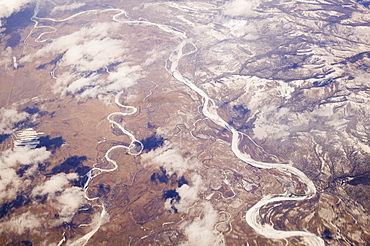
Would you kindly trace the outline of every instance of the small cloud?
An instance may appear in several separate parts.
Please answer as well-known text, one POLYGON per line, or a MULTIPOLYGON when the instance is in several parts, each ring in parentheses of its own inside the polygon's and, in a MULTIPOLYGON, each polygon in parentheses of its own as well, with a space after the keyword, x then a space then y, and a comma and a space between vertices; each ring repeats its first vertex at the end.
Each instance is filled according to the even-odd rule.
POLYGON ((203 202, 199 204, 202 208, 203 212, 203 217, 197 217, 191 222, 185 222, 182 226, 186 236, 187 236, 188 241, 182 245, 185 246, 196 246, 194 245, 210 246, 225 245, 223 235, 216 230, 215 231, 215 226, 217 222, 218 218, 218 214, 216 210, 215 210, 210 202, 203 202))
POLYGON ((0 129, 2 129, 2 134, 14 133, 14 125, 25 120, 31 115, 25 112, 18 112, 18 110, 13 107, 13 108, 8 109, 4 108, 0 108, 0 129))
MULTIPOLYGON (((200 199, 198 195, 206 190, 206 187, 201 176, 193 171, 201 167, 201 165, 196 158, 191 157, 182 157, 180 150, 165 141, 162 147, 150 151, 141 155, 143 165, 154 165, 161 169, 166 179, 175 174, 179 177, 183 176, 185 172, 190 176, 190 183, 186 180, 174 191, 181 197, 175 201, 171 198, 165 200, 165 208, 172 211, 175 206, 175 212, 182 212, 186 213, 188 208, 200 199)), ((152 176, 152 180, 161 177, 157 176, 152 176)))
POLYGON ((243 37, 243 39, 248 40, 254 40, 258 38, 258 32, 255 25, 252 23, 250 23, 246 20, 237 20, 231 19, 224 23, 224 24, 230 31, 231 34, 236 37, 243 37))
MULTIPOLYGON (((1 65, 8 66, 13 63, 13 50, 12 48, 8 46, 6 49, 1 52, 0 61, 0 67, 1 65)), ((1 31, 1 21, 0 23, 0 33, 1 31)))
POLYGON ((59 192, 63 190, 65 186, 69 184, 71 180, 74 180, 78 178, 78 175, 75 173, 66 174, 64 173, 60 173, 58 174, 53 176, 48 180, 42 184, 38 186, 37 186, 33 189, 32 194, 34 196, 38 196, 36 195, 42 196, 48 194, 53 194, 57 192, 59 192))
MULTIPOLYGON (((78 173, 59 173, 50 177, 48 180, 36 186, 29 193, 28 189, 34 185, 30 177, 34 176, 38 167, 37 163, 41 163, 50 157, 51 153, 44 147, 33 149, 27 147, 17 147, 3 151, 0 155, 0 188, 0 200, 1 204, 6 204, 13 205, 12 210, 19 208, 13 203, 23 201, 19 194, 25 194, 26 199, 30 199, 34 201, 28 212, 20 215, 8 217, 8 221, 3 221, 0 225, 0 231, 5 229, 18 234, 22 234, 32 230, 46 224, 50 227, 58 226, 65 222, 70 222, 75 214, 84 202, 86 202, 84 190, 78 187, 71 187, 72 182, 79 178, 78 173), (33 206, 37 206, 40 197, 47 197, 46 201, 49 206, 57 210, 58 218, 50 219, 46 222, 39 219, 50 216, 54 218, 54 213, 47 213, 39 217, 39 215, 29 212, 35 210, 33 206)), ((38 233, 34 230, 33 233, 38 233)))
POLYGON ((2 167, 14 167, 18 164, 36 164, 41 162, 45 160, 50 157, 50 152, 45 150, 47 148, 43 148, 31 149, 27 147, 19 147, 17 148, 12 149, 14 150, 9 149, 1 153, 0 160, 1 164, 2 162, 2 167))
MULTIPOLYGON (((61 60, 60 66, 69 66, 73 65, 76 70, 81 71, 96 71, 120 60, 124 56, 126 51, 121 40, 113 39, 109 37, 99 37, 99 39, 84 40, 76 43, 76 45, 67 47, 68 49, 61 60)), ((94 27, 91 29, 97 29, 97 31, 100 31, 100 27, 94 27)), ((87 38, 91 38, 88 35, 87 38)), ((76 37, 77 40, 80 37, 76 37)))
POLYGON ((202 179, 200 175, 193 173, 191 176, 191 183, 190 185, 186 184, 182 185, 183 186, 177 188, 176 190, 181 198, 181 199, 175 206, 179 213, 180 212, 187 212, 187 209, 191 206, 197 201, 199 200, 199 196, 198 194, 206 190, 206 188, 202 179))
POLYGON ((75 10, 82 7, 86 5, 86 3, 79 3, 75 2, 71 4, 59 5, 56 6, 52 9, 51 14, 54 14, 56 12, 62 12, 66 11, 75 10))
POLYGON ((13 217, 8 221, 1 223, 0 230, 0 232, 9 231, 13 232, 20 235, 24 234, 28 231, 32 231, 37 234, 39 230, 33 230, 41 227, 41 219, 37 216, 29 211, 28 211, 24 213, 13 217))
POLYGON ((48 197, 48 199, 51 203, 54 208, 58 209, 58 212, 59 218, 55 223, 54 221, 55 226, 59 225, 63 222, 70 222, 75 214, 81 206, 82 204, 86 202, 83 189, 76 187, 68 187, 62 191, 61 195, 48 197))
POLYGON ((253 15, 254 11, 254 8, 258 7, 260 3, 260 0, 234 0, 225 4, 224 9, 224 14, 230 16, 234 17, 237 16, 249 16, 253 15))
POLYGON ((163 147, 153 150, 141 155, 142 160, 145 165, 154 165, 159 167, 163 167, 167 172, 168 175, 170 176, 175 173, 179 176, 183 175, 185 171, 194 169, 200 166, 200 164, 197 159, 192 157, 193 156, 188 157, 184 157, 180 154, 180 150, 175 147, 173 147, 168 143, 165 142, 163 147))
POLYGON ((159 59, 161 59, 165 60, 164 57, 168 56, 169 50, 154 48, 154 49, 150 51, 146 54, 148 57, 145 61, 143 65, 146 67, 156 63, 159 59))
POLYGON ((50 152, 43 148, 31 149, 28 147, 18 147, 13 150, 9 149, 2 152, 0 156, 0 163, 1 167, 0 172, 0 201, 4 203, 4 202, 12 200, 16 197, 18 192, 22 191, 31 181, 27 178, 34 174, 37 169, 37 163, 41 163, 50 157, 50 152), (21 164, 29 165, 29 168, 20 177, 17 173, 17 169, 21 164))
POLYGON ((90 27, 81 28, 80 30, 67 35, 56 38, 33 54, 30 54, 20 59, 19 63, 33 62, 37 65, 45 64, 45 57, 59 57, 58 62, 58 69, 55 75, 55 84, 52 86, 54 93, 59 93, 63 96, 71 94, 81 98, 99 98, 103 95, 110 93, 116 93, 128 88, 135 84, 138 80, 142 78, 144 73, 142 67, 129 62, 128 59, 130 52, 125 41, 118 34, 122 24, 115 22, 113 23, 107 22, 94 24, 90 27))
POLYGON ((54 175, 48 180, 42 184, 35 187, 32 191, 32 196, 34 197, 47 195, 47 202, 54 208, 58 210, 58 214, 59 216, 57 220, 51 222, 51 226, 57 226, 65 222, 70 222, 72 218, 77 211, 80 206, 86 201, 84 194, 84 189, 77 187, 67 187, 71 185, 71 181, 78 179, 79 177, 77 173, 60 173, 55 175, 54 175))
MULTIPOLYGON (((10 1, 6 0, 1 0, 0 3, 0 18, 6 18, 8 17, 15 12, 16 12, 20 11, 22 7, 23 7, 28 3, 34 2, 34 0, 14 0, 10 1)), ((0 27, 2 26, 0 21, 0 27)))

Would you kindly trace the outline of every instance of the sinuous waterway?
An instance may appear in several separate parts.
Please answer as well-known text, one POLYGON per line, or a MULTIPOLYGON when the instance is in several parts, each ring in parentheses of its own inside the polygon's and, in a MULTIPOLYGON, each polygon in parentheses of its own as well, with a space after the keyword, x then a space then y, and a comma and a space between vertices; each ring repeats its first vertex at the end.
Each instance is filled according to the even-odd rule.
MULTIPOLYGON (((291 237, 302 237, 304 242, 309 245, 324 245, 324 241, 319 237, 313 233, 302 231, 283 231, 274 229, 272 225, 261 224, 261 219, 260 215, 262 207, 268 204, 278 202, 304 200, 309 199, 316 195, 316 189, 312 181, 301 171, 289 164, 269 163, 258 161, 253 159, 239 149, 240 133, 218 115, 216 103, 202 90, 189 80, 182 75, 178 68, 179 62, 183 57, 191 54, 197 52, 197 46, 188 39, 185 33, 181 32, 170 26, 144 21, 118 20, 119 16, 123 15, 127 16, 125 11, 117 9, 102 10, 105 11, 116 11, 120 12, 112 17, 113 21, 135 25, 145 25, 156 26, 160 29, 176 36, 181 42, 171 54, 169 58, 170 66, 166 68, 175 79, 187 86, 202 97, 203 106, 202 113, 209 119, 217 125, 230 131, 232 135, 232 143, 231 141, 232 150, 236 157, 248 164, 257 168, 268 169, 275 169, 283 173, 296 176, 306 187, 305 195, 300 197, 290 197, 288 193, 269 195, 264 197, 246 212, 246 222, 258 233, 268 238, 275 239, 285 239, 291 237), (183 54, 183 49, 187 43, 192 45, 195 49, 188 53, 183 54)), ((119 128, 122 132, 130 137, 132 143, 128 146, 118 145, 111 148, 106 152, 105 157, 108 162, 114 165, 112 168, 106 169, 94 167, 87 175, 88 179, 84 187, 86 195, 90 181, 97 175, 104 172, 111 172, 118 168, 116 161, 108 157, 112 151, 119 148, 127 149, 129 154, 135 155, 139 155, 143 147, 141 142, 137 140, 133 135, 114 120, 114 116, 126 116, 136 113, 136 108, 122 105, 119 101, 120 94, 115 97, 116 104, 121 107, 129 110, 131 112, 125 113, 120 112, 110 114, 107 118, 110 124, 119 128)), ((93 230, 88 233, 71 244, 72 246, 85 245, 88 241, 99 229, 107 210, 102 202, 102 211, 100 217, 93 230)), ((62 22, 86 12, 84 11, 69 17, 62 20, 48 19, 57 22, 62 22)), ((41 37, 50 32, 44 32, 38 36, 37 41, 42 43, 41 37)), ((36 16, 37 12, 36 9, 34 19, 36 29, 38 24, 36 16)), ((85 195, 87 200, 99 200, 99 197, 91 198, 85 195)), ((59 244, 65 242, 64 237, 59 244)), ((56 30, 51 27, 54 33, 56 30)))
MULTIPOLYGON (((128 154, 135 155, 139 155, 143 149, 143 144, 135 138, 135 136, 128 131, 120 124, 113 119, 114 116, 125 116, 134 114, 138 110, 134 107, 130 106, 126 106, 120 103, 119 99, 122 94, 118 94, 115 98, 115 103, 122 108, 128 109, 129 112, 126 113, 120 112, 111 113, 107 118, 110 124, 119 128, 122 132, 130 137, 131 142, 129 146, 121 145, 117 145, 112 147, 106 152, 104 157, 109 163, 113 164, 113 167, 109 169, 106 169, 94 167, 86 174, 88 178, 84 186, 85 194, 85 198, 91 201, 101 199, 98 197, 91 198, 87 196, 87 193, 90 181, 96 176, 104 172, 110 172, 115 171, 118 167, 117 162, 109 157, 111 152, 115 150, 120 148, 127 149, 128 154)), ((106 213, 106 209, 104 203, 101 203, 102 211, 98 220, 93 230, 83 236, 71 244, 69 245, 74 246, 85 245, 88 241, 99 229, 106 213)))
POLYGON ((309 199, 316 194, 316 188, 312 181, 302 172, 293 166, 286 164, 259 162, 253 159, 246 154, 241 152, 238 146, 240 139, 240 133, 234 128, 220 117, 217 112, 217 108, 213 100, 202 90, 193 83, 184 77, 178 70, 178 64, 181 58, 190 54, 183 54, 182 51, 184 46, 188 43, 194 46, 189 40, 185 39, 171 54, 169 60, 172 62, 170 70, 171 73, 174 78, 188 86, 202 97, 203 101, 203 106, 202 113, 216 124, 229 130, 232 134, 232 151, 238 158, 246 163, 258 168, 267 169, 276 169, 284 173, 293 174, 298 177, 300 181, 306 185, 306 192, 305 196, 299 197, 290 197, 288 193, 276 195, 267 195, 247 211, 246 218, 247 223, 258 233, 266 237, 273 239, 284 239, 290 237, 302 237, 305 242, 309 245, 325 245, 323 240, 314 234, 309 232, 299 231, 285 231, 275 230, 272 225, 262 225, 260 222, 260 209, 267 204, 275 202, 301 200, 309 199))

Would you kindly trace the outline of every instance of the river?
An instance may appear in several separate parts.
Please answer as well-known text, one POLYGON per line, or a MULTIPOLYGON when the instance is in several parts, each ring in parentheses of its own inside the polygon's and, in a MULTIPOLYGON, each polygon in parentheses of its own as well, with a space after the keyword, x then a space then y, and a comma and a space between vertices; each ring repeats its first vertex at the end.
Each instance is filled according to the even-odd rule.
MULTIPOLYGON (((124 20, 118 20, 121 15, 127 16, 126 11, 119 9, 108 9, 104 10, 93 10, 80 12, 69 17, 61 20, 49 18, 44 19, 55 22, 64 22, 82 14, 93 11, 98 12, 108 11, 119 12, 112 17, 112 20, 125 24, 136 25, 157 26, 162 31, 172 34, 182 42, 173 50, 168 59, 171 63, 170 68, 165 67, 171 75, 179 82, 187 86, 196 93, 202 97, 202 113, 215 124, 230 131, 232 135, 231 146, 231 150, 235 156, 247 164, 260 169, 275 169, 285 174, 296 176, 306 187, 305 195, 298 197, 293 197, 287 193, 266 195, 246 212, 245 222, 258 233, 270 239, 285 239, 291 237, 301 237, 304 242, 308 245, 322 246, 324 243, 323 239, 312 233, 304 231, 283 231, 274 229, 272 225, 261 224, 260 218, 261 208, 271 203, 308 200, 316 195, 316 189, 314 183, 301 171, 290 164, 274 163, 261 162, 253 159, 247 154, 240 151, 239 146, 241 133, 219 116, 217 112, 218 108, 213 99, 208 96, 206 92, 201 89, 193 82, 183 76, 179 70, 179 63, 182 58, 198 51, 197 47, 187 36, 185 32, 182 32, 171 26, 155 23, 148 21, 124 20), (187 44, 195 48, 187 53, 183 53, 183 49, 187 44)), ((86 199, 91 201, 101 199, 98 197, 91 198, 86 195, 91 181, 93 178, 102 173, 115 171, 118 167, 116 161, 109 157, 112 151, 120 148, 125 149, 132 155, 140 155, 143 146, 141 142, 136 139, 135 136, 128 131, 120 124, 114 120, 114 116, 128 116, 136 113, 136 108, 121 104, 120 99, 120 93, 115 98, 116 105, 126 109, 127 113, 118 112, 108 115, 107 120, 111 125, 120 129, 125 134, 130 137, 131 141, 130 146, 119 145, 111 147, 105 154, 105 159, 114 166, 108 169, 94 167, 87 175, 88 179, 84 187, 86 199)), ((94 229, 77 240, 71 243, 72 246, 85 245, 89 240, 99 229, 107 212, 103 203, 101 203, 102 210, 99 218, 95 225, 94 229)), ((42 35, 57 31, 51 27, 52 31, 43 33, 38 36, 36 42, 43 42, 42 35)), ((33 18, 35 24, 34 29, 38 28, 37 9, 33 18)), ((64 235, 63 239, 59 242, 60 246, 65 240, 64 235)))

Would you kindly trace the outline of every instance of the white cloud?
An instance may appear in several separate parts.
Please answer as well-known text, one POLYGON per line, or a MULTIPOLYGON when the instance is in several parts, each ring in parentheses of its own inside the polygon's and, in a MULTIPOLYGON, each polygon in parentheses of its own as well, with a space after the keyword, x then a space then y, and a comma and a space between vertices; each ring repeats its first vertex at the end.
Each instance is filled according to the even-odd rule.
POLYGON ((99 80, 98 81, 99 76, 96 72, 87 77, 77 78, 71 82, 70 80, 65 80, 65 78, 59 79, 57 79, 57 83, 54 87, 55 91, 62 89, 62 94, 70 93, 74 94, 79 91, 86 87, 98 84, 99 80), (60 87, 61 84, 63 84, 63 79, 65 83, 65 87, 60 87))
POLYGON ((71 4, 59 5, 54 7, 51 13, 52 14, 54 14, 56 12, 61 12, 65 11, 74 10, 82 7, 86 5, 86 3, 79 3, 75 2, 71 4))
POLYGON ((42 184, 38 186, 37 186, 33 189, 32 194, 34 196, 39 195, 43 195, 51 193, 52 194, 59 191, 62 191, 65 186, 69 184, 71 180, 74 180, 78 178, 78 175, 75 173, 66 174, 64 173, 60 173, 53 176, 48 180, 42 184))
POLYGON ((0 129, 2 129, 2 134, 7 134, 12 133, 15 131, 12 129, 14 126, 14 124, 22 121, 26 119, 30 116, 28 113, 24 112, 18 112, 18 110, 13 107, 13 108, 8 109, 4 108, 0 108, 0 129))
POLYGON ((42 184, 35 187, 32 191, 33 196, 41 195, 42 196, 48 194, 47 200, 52 207, 58 210, 59 219, 58 219, 50 223, 53 226, 57 226, 64 222, 69 222, 78 209, 86 200, 84 196, 84 190, 78 187, 70 187, 70 181, 78 178, 77 173, 60 173, 53 176, 48 180, 42 184))
MULTIPOLYGON (((84 27, 77 31, 67 35, 59 37, 55 39, 50 43, 38 50, 36 53, 28 55, 22 58, 20 62, 29 62, 36 58, 35 64, 40 64, 43 62, 38 59, 52 55, 61 54, 67 51, 71 48, 82 45, 87 42, 87 43, 93 40, 102 40, 108 37, 110 35, 120 30, 121 24, 117 23, 105 22, 95 23, 90 27, 84 27)), ((119 50, 116 50, 116 52, 110 55, 114 57, 118 54, 121 54, 122 47, 119 47, 119 50)), ((69 65, 71 60, 67 60, 66 63, 69 65)), ((87 48, 83 49, 88 50, 87 48)))
POLYGON ((180 150, 175 147, 172 147, 170 144, 166 143, 163 147, 157 149, 141 155, 142 160, 144 164, 149 165, 163 166, 169 175, 175 173, 179 176, 183 175, 185 171, 194 169, 201 166, 196 158, 188 157, 184 157, 180 154, 180 150))
MULTIPOLYGON (((6 18, 8 17, 15 12, 17 12, 24 6, 28 3, 34 2, 34 0, 0 0, 0 18, 6 18)), ((1 27, 1 23, 0 21, 0 25, 1 27)))
POLYGON ((183 246, 197 246, 195 245, 210 246, 225 245, 223 237, 221 233, 217 232, 214 228, 216 224, 218 219, 218 215, 210 202, 202 202, 200 205, 203 211, 203 217, 197 217, 191 222, 185 222, 183 226, 185 234, 188 240, 183 246))
POLYGON ((130 51, 128 50, 127 45, 122 37, 118 34, 121 27, 120 23, 110 23, 109 22, 95 24, 91 27, 85 27, 73 33, 57 38, 33 54, 28 55, 20 59, 20 63, 24 63, 34 61, 35 65, 45 63, 44 57, 54 57, 63 54, 63 56, 58 63, 58 66, 55 83, 53 86, 54 93, 59 93, 63 95, 70 94, 78 94, 80 98, 97 97, 109 93, 116 93, 133 85, 143 76, 143 70, 140 66, 128 61, 130 51), (112 64, 116 64, 114 68, 107 69, 112 64))
POLYGON ((146 54, 148 57, 144 63, 145 68, 146 67, 149 66, 153 64, 158 60, 162 58, 163 61, 164 60, 163 57, 168 56, 168 53, 170 53, 170 51, 162 48, 161 46, 162 49, 156 48, 150 51, 146 54))
POLYGON ((21 188, 23 184, 23 181, 17 175, 15 170, 10 168, 5 168, 1 170, 0 175, 0 201, 3 203, 15 199, 17 193, 21 188))
POLYGON ((176 190, 181 198, 179 202, 175 205, 176 209, 180 212, 187 212, 187 209, 191 206, 197 201, 199 200, 199 196, 198 194, 206 190, 206 188, 200 175, 199 175, 195 173, 191 175, 191 184, 189 185, 185 184, 178 188, 176 190))
MULTIPOLYGON (((70 187, 70 181, 78 178, 78 173, 71 173, 69 174, 61 173, 51 177, 50 179, 37 186, 32 190, 30 199, 38 195, 42 196, 47 194, 47 204, 52 208, 57 210, 59 217, 54 219, 54 212, 50 213, 47 211, 41 216, 37 214, 35 208, 38 204, 36 199, 30 208, 28 212, 20 215, 9 217, 9 221, 4 221, 0 224, 0 228, 6 229, 18 234, 22 234, 28 231, 39 227, 44 224, 44 226, 53 227, 61 225, 64 222, 70 222, 74 215, 81 206, 86 201, 83 188, 77 187, 70 187)), ((1 153, 0 160, 0 203, 10 202, 15 199, 18 194, 33 185, 30 176, 34 175, 37 167, 35 164, 43 161, 50 157, 50 152, 44 148, 30 149, 27 147, 18 147, 13 150, 9 149, 1 153), (16 172, 20 164, 27 164, 32 166, 20 177, 16 172)), ((39 232, 34 230, 33 233, 39 232)))
POLYGON ((60 210, 59 214, 64 217, 69 216, 72 214, 74 214, 76 210, 80 207, 82 203, 86 201, 84 195, 84 193, 82 189, 78 187, 68 187, 70 188, 65 189, 61 195, 57 199, 59 204, 60 210))
POLYGON ((50 157, 50 152, 45 150, 46 148, 31 149, 27 147, 18 147, 13 150, 9 149, 1 153, 0 160, 0 202, 3 203, 14 199, 19 191, 23 190, 30 182, 30 180, 26 178, 33 175, 36 170, 36 164, 44 161, 50 157), (16 171, 20 164, 24 164, 31 165, 31 168, 29 168, 23 177, 19 177, 16 172, 16 171))
MULTIPOLYGON (((17 147, 12 150, 10 149, 3 151, 0 156, 0 203, 8 202, 16 198, 17 194, 32 185, 30 176, 34 175, 37 168, 36 164, 44 161, 50 157, 50 152, 43 148, 31 149, 28 147, 17 147), (16 171, 21 164, 32 165, 21 178, 16 171)), ((84 193, 83 189, 76 187, 70 187, 70 181, 79 178, 76 173, 65 174, 64 172, 51 177, 50 179, 34 188, 31 193, 33 197, 40 195, 44 195, 48 194, 48 204, 59 211, 59 219, 50 221, 50 226, 57 226, 64 222, 70 221, 77 210, 85 201, 84 193)), ((22 233, 24 230, 37 227, 39 222, 34 215, 26 213, 1 224, 1 227, 9 228, 18 233, 22 233), (29 222, 34 220, 34 226, 29 222), (21 223, 23 225, 18 228, 17 225, 21 223)))
POLYGON ((290 127, 287 123, 283 124, 279 123, 284 121, 290 123, 290 121, 287 121, 287 116, 289 113, 289 108, 282 108, 278 109, 273 106, 269 105, 261 108, 261 111, 256 120, 254 124, 253 132, 256 138, 260 139, 264 139, 268 137, 280 138, 289 136, 290 132, 290 127))
POLYGON ((122 42, 123 41, 107 37, 100 39, 86 40, 80 44, 68 48, 61 61, 60 66, 72 66, 79 71, 95 71, 108 65, 121 60, 124 55, 126 51, 122 46, 122 42))
POLYGON ((69 187, 65 189, 64 189, 61 195, 48 198, 54 208, 58 209, 59 219, 55 222, 54 223, 55 226, 59 225, 63 222, 69 222, 77 211, 86 200, 84 196, 84 192, 81 188, 77 187, 69 187))
MULTIPOLYGON (((6 49, 1 52, 0 61, 0 66, 3 65, 8 66, 8 65, 13 63, 13 51, 11 47, 9 45, 6 49)), ((1 26, 1 22, 0 21, 0 26, 1 26)), ((1 31, 1 27, 0 28, 0 33, 1 31)))
POLYGON ((165 202, 165 208, 171 210, 172 205, 176 207, 177 211, 180 212, 186 213, 188 208, 195 204, 199 199, 199 194, 203 192, 207 189, 202 178, 196 171, 203 167, 196 158, 191 157, 183 157, 180 150, 169 143, 165 142, 164 146, 155 150, 145 153, 141 155, 142 161, 146 166, 151 165, 164 168, 169 176, 176 173, 178 177, 182 176, 186 173, 190 180, 189 185, 184 183, 181 187, 175 188, 181 199, 177 202, 171 205, 171 199, 167 199, 165 202))
POLYGON ((17 163, 18 164, 34 164, 39 163, 45 160, 50 157, 50 152, 45 150, 47 149, 43 147, 35 149, 31 149, 27 147, 18 147, 13 150, 9 149, 1 153, 0 160, 2 164, 2 167, 15 167, 17 163))
POLYGON ((37 230, 33 230, 33 229, 41 227, 41 223, 40 218, 29 211, 26 212, 20 215, 12 217, 10 221, 2 222, 0 228, 0 232, 9 231, 16 233, 20 235, 24 234, 25 233, 29 230, 37 233, 39 231, 37 230))
POLYGON ((123 63, 117 67, 116 71, 112 72, 109 73, 108 80, 109 81, 114 82, 107 87, 107 88, 113 90, 118 90, 114 86, 120 85, 124 85, 125 88, 132 86, 136 81, 139 77, 138 75, 141 67, 136 65, 137 66, 131 66, 127 63, 123 63))
POLYGON ((202 167, 197 161, 187 157, 183 157, 178 149, 173 147, 167 142, 164 146, 148 153, 142 154, 142 162, 146 165, 152 165, 164 167, 168 174, 176 173, 179 175, 183 175, 186 171, 186 176, 190 178, 189 184, 184 184, 180 187, 176 188, 176 191, 180 197, 180 200, 175 202, 170 198, 166 200, 164 205, 166 209, 172 210, 173 206, 181 213, 190 213, 189 216, 192 216, 190 208, 195 206, 201 208, 203 212, 203 215, 192 220, 183 222, 180 228, 187 237, 187 241, 181 244, 184 246, 191 246, 202 245, 206 246, 221 245, 225 245, 223 235, 214 228, 218 220, 218 214, 211 203, 207 201, 202 201, 201 196, 207 189, 208 183, 202 179, 201 175, 197 173, 197 169, 202 169, 202 167))
POLYGON ((230 16, 251 16, 254 12, 254 8, 258 7, 260 3, 260 0, 234 0, 225 4, 224 9, 224 14, 230 16))
POLYGON ((109 35, 118 31, 121 25, 117 23, 104 22, 95 24, 91 27, 84 27, 77 31, 67 35, 56 38, 50 43, 46 45, 33 54, 28 55, 22 58, 19 62, 29 62, 36 59, 35 64, 39 64, 43 63, 39 59, 52 55, 55 56, 68 51, 67 58, 63 58, 62 65, 66 66, 73 65, 77 63, 78 67, 84 71, 88 68, 92 68, 89 70, 93 70, 98 67, 94 64, 97 62, 101 62, 100 64, 107 65, 111 61, 116 59, 123 54, 124 49, 120 40, 116 40, 109 38, 109 35), (117 48, 114 53, 106 53, 105 54, 106 61, 98 61, 91 56, 95 54, 100 53, 107 49, 108 52, 112 51, 112 49, 117 48), (83 65, 79 65, 80 61, 76 59, 81 58, 87 60, 82 62, 83 65), (102 47, 101 48, 100 44, 107 45, 102 47), (87 58, 82 56, 86 54, 87 58))
POLYGON ((248 40, 254 40, 258 38, 258 33, 255 25, 246 20, 241 20, 229 19, 224 24, 228 29, 233 36, 238 37, 243 37, 243 39, 248 40))

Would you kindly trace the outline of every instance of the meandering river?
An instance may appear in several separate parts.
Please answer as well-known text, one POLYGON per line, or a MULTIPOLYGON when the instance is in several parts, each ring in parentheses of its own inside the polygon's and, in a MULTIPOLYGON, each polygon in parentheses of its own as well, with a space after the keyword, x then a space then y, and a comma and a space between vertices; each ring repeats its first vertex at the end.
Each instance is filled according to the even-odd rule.
POLYGON ((325 245, 323 239, 312 233, 303 231, 287 231, 275 230, 272 225, 260 224, 260 209, 265 205, 276 202, 305 200, 313 197, 316 193, 316 188, 314 184, 303 172, 289 164, 273 163, 268 163, 255 160, 248 155, 240 151, 239 147, 240 137, 240 133, 233 127, 221 118, 217 112, 217 107, 214 102, 206 93, 185 77, 179 72, 178 65, 181 58, 191 53, 183 54, 182 49, 187 43, 196 46, 187 39, 184 39, 180 45, 172 52, 169 60, 172 62, 170 71, 173 77, 190 88, 201 96, 203 100, 203 106, 202 111, 205 116, 219 126, 228 129, 232 134, 232 150, 236 157, 248 164, 261 169, 275 169, 281 172, 295 175, 304 184, 306 184, 306 192, 304 196, 296 197, 291 197, 289 193, 270 195, 264 197, 246 212, 246 221, 255 231, 264 236, 273 239, 283 239, 291 237, 302 237, 307 244, 316 246, 325 245))
MULTIPOLYGON (((218 107, 210 97, 192 81, 184 77, 179 70, 179 63, 182 58, 198 51, 196 46, 187 36, 185 32, 182 32, 171 26, 155 23, 149 21, 123 20, 118 19, 122 15, 128 16, 124 10, 116 9, 109 9, 105 10, 90 10, 95 12, 104 11, 113 11, 118 13, 113 16, 112 20, 122 23, 126 23, 132 25, 140 25, 155 26, 162 30, 175 36, 180 42, 176 49, 172 51, 168 59, 170 66, 166 68, 171 75, 179 82, 187 86, 196 93, 200 95, 202 99, 202 114, 217 125, 226 129, 232 133, 231 150, 235 156, 247 164, 257 168, 266 169, 275 169, 283 173, 296 176, 306 187, 305 195, 298 197, 291 197, 289 193, 279 194, 271 194, 264 197, 246 212, 246 222, 258 233, 268 238, 275 239, 285 239, 291 237, 301 237, 305 244, 319 246, 324 245, 324 241, 318 236, 312 233, 304 231, 283 231, 274 229, 272 225, 261 224, 260 209, 269 204, 278 202, 306 200, 312 198, 316 193, 316 189, 314 183, 301 171, 289 164, 261 162, 253 159, 247 154, 242 152, 239 148, 241 133, 223 119, 217 112, 218 107), (187 53, 183 53, 183 49, 186 45, 191 45, 195 48, 187 53)), ((134 135, 127 130, 120 124, 114 120, 115 116, 127 116, 136 113, 136 108, 121 104, 120 99, 120 93, 115 98, 115 103, 120 107, 125 109, 126 113, 118 112, 110 114, 107 118, 108 122, 113 126, 118 128, 125 134, 130 137, 131 141, 130 146, 118 145, 110 148, 105 154, 105 159, 114 166, 106 169, 94 167, 87 175, 88 179, 84 187, 86 195, 91 181, 95 176, 105 172, 110 172, 115 171, 118 167, 117 162, 110 158, 110 153, 118 148, 126 149, 129 154, 134 155, 139 155, 143 147, 142 143, 136 139, 134 135)), ((102 210, 100 216, 92 231, 70 244, 71 246, 85 245, 89 240, 99 229, 106 214, 106 208, 102 202, 102 210)), ((89 11, 84 11, 61 20, 48 18, 47 21, 61 22, 66 21, 89 11)), ((48 33, 57 31, 55 28, 50 27, 53 31, 41 33, 35 41, 42 42, 41 37, 48 33)), ((38 24, 37 12, 35 9, 35 14, 33 18, 36 29, 38 24)), ((91 198, 85 195, 86 199, 91 201, 101 199, 98 197, 91 198)), ((64 236, 58 244, 62 244, 65 240, 64 236)))

